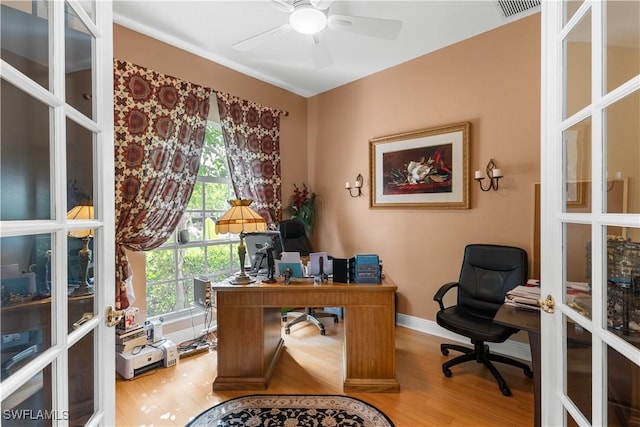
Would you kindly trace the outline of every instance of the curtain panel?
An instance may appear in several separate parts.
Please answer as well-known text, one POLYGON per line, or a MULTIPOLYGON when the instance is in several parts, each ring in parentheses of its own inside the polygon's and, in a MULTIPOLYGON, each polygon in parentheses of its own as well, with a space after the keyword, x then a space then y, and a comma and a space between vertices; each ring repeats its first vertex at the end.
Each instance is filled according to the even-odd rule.
POLYGON ((216 94, 221 124, 233 187, 237 198, 255 200, 251 207, 264 218, 270 228, 275 228, 281 216, 282 204, 279 135, 280 115, 285 112, 264 106, 223 93, 217 92, 216 94))
POLYGON ((130 306, 129 295, 133 295, 131 280, 131 271, 125 250, 142 251, 155 249, 169 238, 178 224, 193 190, 199 166, 210 102, 211 89, 156 72, 122 60, 114 60, 115 184, 116 238, 116 308, 121 309, 130 306))

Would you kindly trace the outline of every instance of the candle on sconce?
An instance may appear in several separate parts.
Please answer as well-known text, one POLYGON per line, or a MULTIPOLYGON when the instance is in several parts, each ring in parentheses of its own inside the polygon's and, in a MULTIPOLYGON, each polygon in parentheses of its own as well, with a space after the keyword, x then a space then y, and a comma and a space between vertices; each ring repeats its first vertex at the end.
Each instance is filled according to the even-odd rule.
POLYGON ((481 179, 483 178, 482 173, 481 171, 477 170, 475 172, 475 179, 481 179))
POLYGON ((618 170, 615 174, 616 179, 622 179, 622 173, 619 171, 618 170))
POLYGON ((351 187, 349 182, 347 182, 349 181, 345 182, 345 189, 350 189, 351 187))
POLYGON ((492 174, 493 177, 496 178, 503 177, 502 172, 500 168, 494 168, 492 174))
POLYGON ((358 180, 358 181, 355 182, 355 187, 358 188, 362 187, 362 182, 358 180))

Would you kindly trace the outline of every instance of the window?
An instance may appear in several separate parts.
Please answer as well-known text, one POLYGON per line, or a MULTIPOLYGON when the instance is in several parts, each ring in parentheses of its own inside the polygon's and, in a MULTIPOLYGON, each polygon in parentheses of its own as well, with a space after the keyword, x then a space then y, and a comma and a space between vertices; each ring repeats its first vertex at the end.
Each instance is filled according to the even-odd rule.
POLYGON ((180 223, 171 237, 160 247, 146 253, 146 291, 147 317, 160 316, 190 308, 193 301, 193 277, 204 276, 213 281, 224 279, 240 269, 237 253, 238 235, 216 235, 215 230, 215 220, 227 211, 229 199, 235 198, 230 180, 227 159, 220 124, 213 122, 208 122, 197 181, 192 194, 180 223))

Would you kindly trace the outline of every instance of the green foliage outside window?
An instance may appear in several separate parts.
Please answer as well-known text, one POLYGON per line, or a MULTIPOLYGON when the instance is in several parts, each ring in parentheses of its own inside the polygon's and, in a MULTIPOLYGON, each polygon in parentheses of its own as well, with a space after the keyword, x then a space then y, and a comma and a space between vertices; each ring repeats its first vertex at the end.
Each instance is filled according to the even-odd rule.
POLYGON ((225 150, 221 131, 213 126, 207 126, 199 171, 199 176, 181 222, 175 231, 188 230, 190 243, 178 244, 174 235, 158 249, 146 253, 147 313, 149 317, 161 315, 190 307, 193 297, 193 278, 197 276, 205 276, 213 281, 222 280, 240 269, 237 253, 237 236, 215 234, 215 219, 223 214, 228 208, 227 200, 234 198, 230 182, 225 150))

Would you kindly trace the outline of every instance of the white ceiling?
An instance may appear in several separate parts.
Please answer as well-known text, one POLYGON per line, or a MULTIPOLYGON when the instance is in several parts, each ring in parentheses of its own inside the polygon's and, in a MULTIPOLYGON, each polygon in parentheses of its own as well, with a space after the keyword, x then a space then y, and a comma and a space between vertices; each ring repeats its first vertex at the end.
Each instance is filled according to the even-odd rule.
POLYGON ((325 44, 332 57, 332 64, 321 68, 315 67, 310 51, 314 47, 304 36, 293 31, 271 37, 256 48, 243 52, 231 47, 235 43, 288 22, 288 14, 278 8, 269 0, 200 1, 116 0, 113 5, 114 21, 118 24, 188 51, 243 73, 306 97, 315 95, 487 31, 539 11, 538 7, 510 18, 504 18, 496 1, 483 0, 469 1, 348 1, 336 0, 331 5, 329 13, 401 20, 404 24, 396 40, 384 40, 337 31, 327 28, 320 33, 320 42, 325 44))

